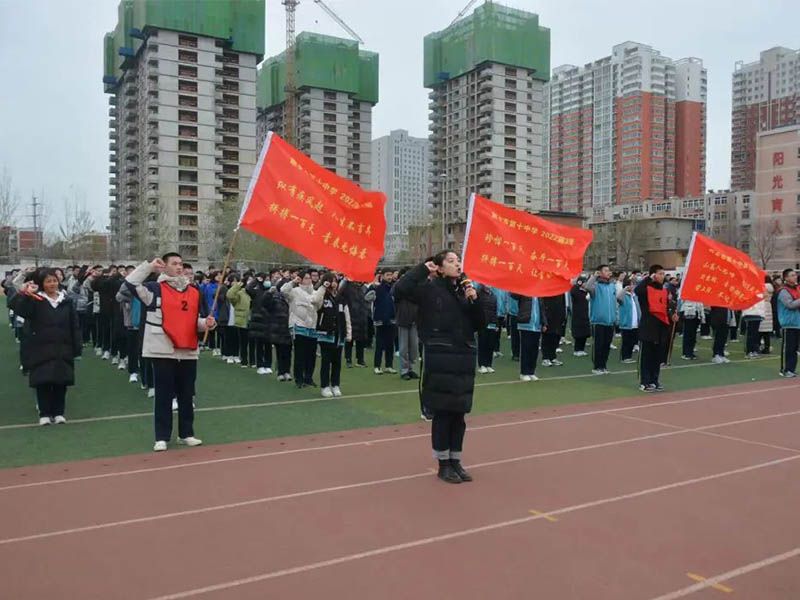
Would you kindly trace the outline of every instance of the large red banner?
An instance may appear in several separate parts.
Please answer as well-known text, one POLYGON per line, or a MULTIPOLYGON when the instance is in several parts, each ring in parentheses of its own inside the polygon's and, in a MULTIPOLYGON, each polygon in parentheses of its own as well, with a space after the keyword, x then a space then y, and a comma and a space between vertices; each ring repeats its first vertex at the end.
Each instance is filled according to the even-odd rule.
POLYGON ((354 281, 372 281, 377 264, 383 255, 385 227, 384 206, 386 199, 383 193, 363 190, 358 185, 331 172, 319 165, 275 134, 269 133, 248 190, 239 220, 240 227, 285 246, 315 262, 341 272, 354 281))
POLYGON ((734 310, 742 310, 752 306, 764 297, 765 279, 765 272, 754 264, 748 255, 738 250, 695 232, 690 247, 680 292, 680 299, 699 302, 707 306, 725 307, 734 310))
POLYGON ((571 279, 582 271, 584 254, 593 237, 592 231, 558 224, 528 213, 501 205, 481 196, 472 195, 464 248, 463 269, 473 280, 505 290, 528 296, 545 297, 557 295, 571 289, 571 279))

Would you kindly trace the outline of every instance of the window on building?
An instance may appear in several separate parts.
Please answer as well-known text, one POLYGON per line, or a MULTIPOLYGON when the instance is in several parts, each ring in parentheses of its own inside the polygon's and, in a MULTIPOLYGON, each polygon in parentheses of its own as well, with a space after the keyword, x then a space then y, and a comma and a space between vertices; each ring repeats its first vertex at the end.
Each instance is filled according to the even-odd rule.
POLYGON ((336 122, 336 116, 335 114, 325 113, 323 117, 324 121, 327 122, 336 122))
POLYGON ((238 147, 239 142, 238 137, 232 136, 223 136, 223 145, 229 146, 233 146, 238 147))
POLYGON ((334 102, 325 102, 323 105, 323 109, 327 111, 336 111, 336 103, 334 102))
POLYGON ((197 122, 198 118, 197 116, 197 112, 194 111, 180 110, 178 115, 180 122, 197 122))
POLYGON ((197 92, 197 82, 191 81, 179 80, 178 87, 179 91, 197 92))
POLYGON ((185 182, 196 183, 198 178, 197 171, 189 171, 179 170, 178 175, 178 180, 181 182, 185 182))
POLYGON ((223 69, 223 75, 226 77, 230 77, 239 78, 239 71, 238 67, 232 66, 224 66, 223 69))
POLYGON ((188 47, 197 48, 198 42, 197 37, 184 35, 179 35, 178 42, 179 46, 183 46, 188 47))
POLYGON ((179 140, 179 151, 186 152, 197 152, 197 142, 194 142, 186 140, 179 140))
POLYGON ((336 133, 336 125, 325 124, 324 127, 323 131, 327 133, 336 133))
POLYGON ((329 91, 325 91, 324 94, 324 99, 327 100, 336 100, 337 96, 336 92, 329 91))
POLYGON ((178 135, 182 137, 192 137, 197 138, 197 127, 187 126, 182 124, 179 128, 178 135))
POLYGON ((197 53, 192 51, 184 50, 178 50, 178 60, 181 62, 197 63, 197 53))
POLYGON ((178 99, 179 99, 179 106, 197 107, 197 96, 190 96, 180 95, 178 99))
POLYGON ((226 79, 224 79, 222 87, 224 90, 238 92, 239 90, 239 85, 238 81, 226 79))
POLYGON ((229 52, 223 52, 223 63, 230 64, 239 64, 239 56, 237 53, 229 52))
MULTIPOLYGON (((197 197, 198 193, 196 186, 184 185, 179 185, 178 188, 179 196, 197 197)), ((194 209, 196 212, 196 204, 194 209)))
POLYGON ((225 149, 223 152, 223 159, 230 161, 239 161, 239 152, 236 150, 232 150, 225 149))
POLYGON ((197 167, 198 163, 196 156, 191 156, 179 155, 178 162, 179 166, 184 167, 197 167))
POLYGON ((184 65, 179 65, 178 70, 178 77, 192 77, 197 78, 197 67, 195 67, 184 65))

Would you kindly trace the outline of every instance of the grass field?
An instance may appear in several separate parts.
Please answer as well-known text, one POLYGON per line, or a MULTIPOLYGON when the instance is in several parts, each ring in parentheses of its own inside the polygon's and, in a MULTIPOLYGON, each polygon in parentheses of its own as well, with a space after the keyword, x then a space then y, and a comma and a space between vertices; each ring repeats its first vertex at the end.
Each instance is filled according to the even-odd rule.
MULTIPOLYGON (((196 433, 207 445, 414 422, 420 418, 416 381, 404 382, 395 375, 374 375, 371 369, 342 369, 342 399, 321 399, 318 390, 299 390, 291 383, 279 383, 274 376, 258 376, 254 370, 228 365, 206 353, 201 358, 197 386, 196 433)), ((97 358, 89 347, 77 367, 77 385, 68 391, 66 416, 69 422, 66 426, 38 427, 34 395, 18 368, 18 348, 7 325, 7 316, 3 310, 0 319, 0 468, 148 452, 152 447, 152 403, 136 384, 130 384, 126 373, 97 358)), ((536 369, 541 381, 522 385, 518 380, 518 363, 511 361, 507 340, 503 340, 504 357, 495 360, 496 374, 477 376, 474 412, 480 414, 551 405, 590 402, 638 394, 635 364, 620 364, 618 351, 612 351, 609 376, 592 377, 590 357, 574 358, 570 346, 563 346, 564 367, 536 369)), ((708 342, 701 342, 698 361, 690 363, 679 360, 680 340, 676 340, 675 366, 665 371, 661 380, 670 391, 779 378, 777 356, 744 362, 742 343, 729 344, 731 365, 711 365, 708 342)), ((367 363, 371 365, 372 355, 367 350, 367 363)))

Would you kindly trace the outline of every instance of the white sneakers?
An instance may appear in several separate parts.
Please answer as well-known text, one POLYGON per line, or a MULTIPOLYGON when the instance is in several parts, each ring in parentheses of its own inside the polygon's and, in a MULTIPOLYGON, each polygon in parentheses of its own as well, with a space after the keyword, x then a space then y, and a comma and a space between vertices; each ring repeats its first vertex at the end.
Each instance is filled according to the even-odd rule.
POLYGON ((137 373, 132 373, 129 377, 129 382, 131 383, 135 383, 139 381, 137 373))
POLYGON ((195 437, 190 436, 186 438, 178 438, 176 442, 180 445, 184 445, 190 447, 194 447, 202 445, 203 441, 195 437))
POLYGON ((217 348, 215 348, 212 352, 212 356, 221 356, 221 350, 217 348))
POLYGON ((550 367, 552 364, 550 360, 546 359, 544 359, 541 364, 542 364, 543 367, 550 367))
POLYGON ((56 425, 65 424, 67 422, 64 416, 60 415, 59 415, 54 418, 54 422, 56 425))
POLYGON ((177 411, 178 410, 178 406, 177 399, 175 398, 173 398, 172 403, 172 409, 173 411, 177 411))
POLYGON ((592 371, 591 371, 593 375, 603 375, 607 372, 605 370, 601 369, 592 369, 592 371))
POLYGON ((102 360, 109 360, 110 358, 110 352, 106 351, 102 353, 102 360))
POLYGON ((99 357, 103 356, 103 352, 102 348, 99 347, 95 349, 95 355, 99 357))
POLYGON ((379 367, 374 369, 374 373, 377 375, 381 375, 383 374, 383 370, 379 367))
POLYGON ((286 380, 284 375, 283 374, 279 374, 277 377, 277 380, 280 382, 282 382, 286 380))
POLYGON ((273 374, 273 370, 270 368, 268 367, 264 369, 265 371, 265 375, 269 375, 273 374))
POLYGON ((520 375, 520 380, 524 382, 534 382, 539 380, 539 378, 535 375, 520 375))
POLYGON ((490 374, 495 373, 495 369, 491 367, 486 367, 488 373, 490 374))
POLYGON ((48 426, 52 423, 49 417, 41 417, 39 420, 39 425, 42 426, 48 426))
POLYGON ((395 368, 388 367, 386 368, 385 368, 383 372, 385 373, 392 374, 397 374, 397 370, 393 369, 395 368))
POLYGON ((482 374, 486 374, 489 372, 487 367, 483 366, 480 366, 478 369, 478 373, 482 374))
POLYGON ((127 369, 127 359, 123 359, 118 361, 118 370, 123 370, 127 369))
POLYGON ((256 372, 259 375, 266 375, 267 373, 265 368, 258 368, 256 372))
POLYGON ((115 355, 111 360, 111 364, 113 365, 117 365, 121 362, 120 361, 119 357, 115 355))
POLYGON ((325 398, 329 398, 333 397, 333 393, 331 388, 330 387, 326 387, 321 390, 321 396, 325 398))
POLYGON ((154 452, 159 452, 166 451, 167 449, 167 442, 165 441, 156 441, 153 448, 154 452))
POLYGON ((563 366, 564 363, 556 359, 550 360, 546 359, 542 361, 542 366, 548 367, 553 366, 563 366))
POLYGON ((577 351, 573 353, 573 356, 578 357, 583 357, 588 356, 588 353, 584 351, 577 351))
POLYGON ((230 357, 229 356, 226 360, 226 363, 229 364, 234 364, 235 362, 234 358, 230 357))
POLYGON ((285 373, 284 376, 284 380, 287 381, 292 381, 293 379, 292 375, 288 373, 285 373))
POLYGON ((154 398, 155 396, 155 391, 152 387, 148 389, 148 392, 147 397, 150 398, 154 398))
POLYGON ((342 395, 342 393, 339 386, 336 386, 332 387, 332 392, 334 397, 341 397, 342 395))
POLYGON ((725 364, 730 362, 730 360, 724 356, 716 355, 712 358, 712 363, 717 364, 725 364))

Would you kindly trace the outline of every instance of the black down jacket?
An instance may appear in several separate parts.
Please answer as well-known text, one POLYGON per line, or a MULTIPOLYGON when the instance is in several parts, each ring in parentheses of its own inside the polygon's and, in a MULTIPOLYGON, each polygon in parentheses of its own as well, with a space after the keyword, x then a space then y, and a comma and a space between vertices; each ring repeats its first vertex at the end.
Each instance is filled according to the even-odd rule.
POLYGON ((374 292, 367 292, 366 286, 356 282, 346 281, 341 284, 342 301, 347 304, 350 312, 351 325, 352 329, 352 340, 356 342, 365 342, 368 338, 368 325, 370 317, 370 306, 369 301, 366 295, 368 293, 374 298, 374 292))
POLYGON ((37 300, 23 294, 16 294, 11 302, 15 314, 25 319, 27 330, 27 336, 21 358, 22 365, 29 371, 29 383, 31 387, 48 384, 72 386, 75 380, 74 361, 81 354, 82 344, 76 309, 71 299, 65 298, 55 309, 46 299, 37 300))
POLYGON ((470 303, 452 280, 444 278, 428 279, 429 270, 422 264, 407 272, 395 285, 401 294, 414 302, 420 307, 418 324, 420 336, 424 345, 423 375, 421 384, 422 404, 434 411, 470 412, 472 407, 476 361, 475 332, 487 325, 479 302, 470 303))

